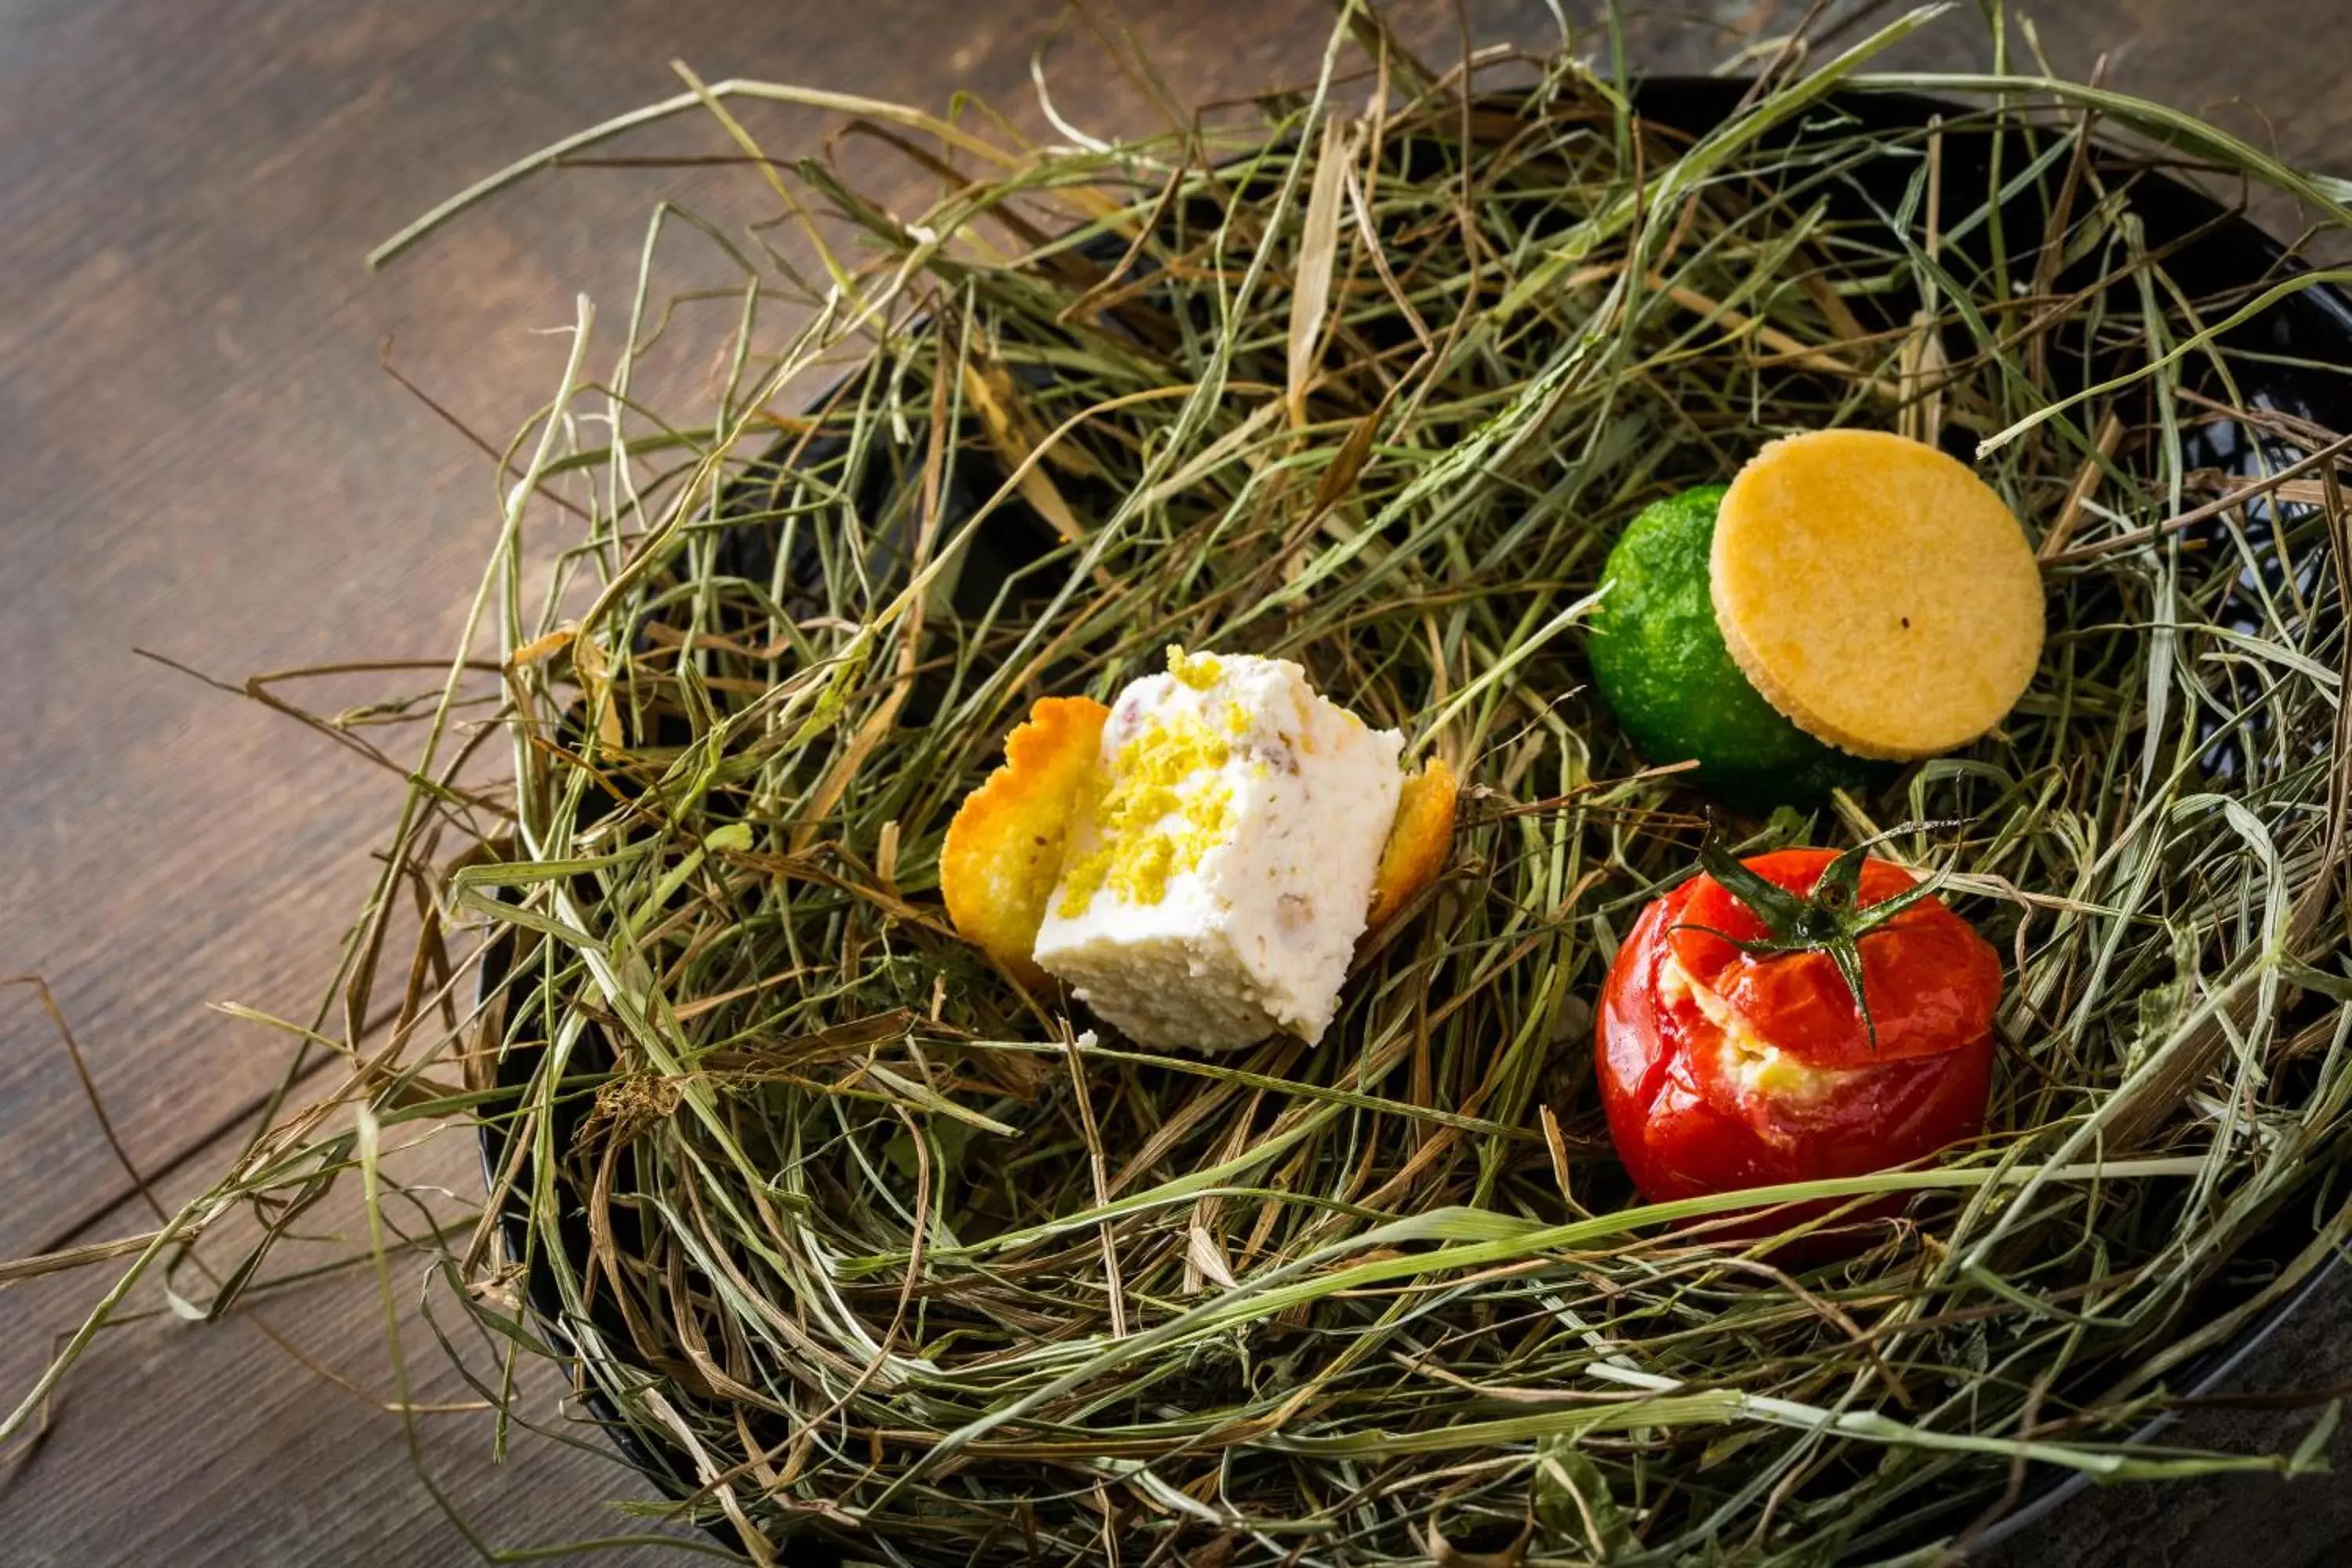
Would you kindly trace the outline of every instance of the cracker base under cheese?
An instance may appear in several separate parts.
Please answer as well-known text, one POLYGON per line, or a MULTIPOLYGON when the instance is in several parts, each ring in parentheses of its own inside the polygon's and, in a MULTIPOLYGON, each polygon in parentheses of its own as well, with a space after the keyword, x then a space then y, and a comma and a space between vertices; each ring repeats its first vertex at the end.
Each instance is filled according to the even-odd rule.
POLYGON ((1431 757, 1419 772, 1404 779, 1398 805, 1376 872, 1369 926, 1375 931, 1397 916, 1407 903, 1439 877, 1450 854, 1459 789, 1454 771, 1442 758, 1431 757))
POLYGON ((1068 828, 1092 783, 1100 737, 1110 710, 1088 698, 1045 698, 1034 703, 1029 719, 1006 739, 1006 762, 964 800, 949 827, 940 856, 940 891, 957 931, 1027 984, 1040 984, 1045 976, 1032 958, 1035 939, 1064 861, 1068 828))

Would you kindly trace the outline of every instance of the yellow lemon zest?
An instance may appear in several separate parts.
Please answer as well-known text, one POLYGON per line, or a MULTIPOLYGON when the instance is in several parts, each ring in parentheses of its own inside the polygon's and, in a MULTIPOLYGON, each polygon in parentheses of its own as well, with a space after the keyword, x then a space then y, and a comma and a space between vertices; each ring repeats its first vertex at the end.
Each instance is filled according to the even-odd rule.
POLYGON ((1171 644, 1166 648, 1169 674, 1180 683, 1196 690, 1207 690, 1218 683, 1223 677, 1223 662, 1212 654, 1188 654, 1180 645, 1171 644))
POLYGON ((1108 784, 1091 804, 1093 844, 1065 868, 1059 911, 1065 919, 1082 915, 1097 893, 1107 887, 1131 906, 1150 906, 1164 899, 1171 879, 1195 870, 1205 855, 1231 836, 1234 817, 1231 786, 1219 778, 1185 785, 1224 768, 1232 756, 1228 742, 1199 719, 1187 716, 1171 722, 1155 718, 1140 733, 1120 745, 1112 759, 1108 784))

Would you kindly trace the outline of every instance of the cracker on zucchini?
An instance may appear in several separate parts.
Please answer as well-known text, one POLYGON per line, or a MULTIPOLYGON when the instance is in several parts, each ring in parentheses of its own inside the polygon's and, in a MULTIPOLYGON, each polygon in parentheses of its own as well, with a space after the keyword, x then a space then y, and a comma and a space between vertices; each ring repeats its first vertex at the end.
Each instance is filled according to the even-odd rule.
POLYGON ((1722 499, 1711 549, 1711 593, 1727 648, 1759 692, 1804 731, 1859 756, 1905 760, 1955 749, 1996 725, 2023 693, 2039 662, 2045 627, 2041 574, 2021 527, 1999 496, 1959 462, 1935 447, 1888 433, 1836 428, 1771 442, 1740 470, 1722 499))

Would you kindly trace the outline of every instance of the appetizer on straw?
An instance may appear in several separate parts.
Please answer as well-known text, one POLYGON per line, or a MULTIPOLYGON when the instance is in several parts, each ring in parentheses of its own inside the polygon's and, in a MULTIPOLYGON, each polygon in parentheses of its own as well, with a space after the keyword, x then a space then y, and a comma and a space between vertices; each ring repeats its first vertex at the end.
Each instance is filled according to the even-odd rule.
POLYGON ((1695 762, 1696 781, 1740 805, 1810 801, 1838 788, 1866 788, 1885 775, 1860 759, 1915 760, 1964 746, 2000 722, 2025 693, 2040 665, 2045 621, 2041 572, 2021 526, 2000 497, 1960 463, 1937 449, 1888 432, 1834 428, 1770 441, 1725 486, 1698 487, 1652 504, 1621 535, 1606 565, 1609 596, 1597 612, 1590 649, 1596 682, 1634 745, 1654 763, 1695 762))
MULTIPOLYGON (((1993 1058, 1993 1021, 2002 985, 2000 955, 1908 872, 1856 850, 1784 849, 1742 861, 1711 848, 1703 872, 1644 909, 1614 960, 1597 1010, 1597 1076, 1615 1148, 1644 1197, 1654 1202, 1859 1174, 1927 1159, 1982 1129, 1993 1058)), ((1769 1237, 1790 1220, 1783 1216, 1756 1231, 1769 1237)))
POLYGON ((1400 733, 1375 731, 1312 690, 1297 664, 1250 656, 1191 655, 1171 647, 1167 672, 1130 682, 1108 710, 1085 699, 1042 699, 1007 741, 1007 762, 958 808, 941 852, 941 892, 959 931, 1020 976, 1063 978, 1095 1013, 1145 1046, 1208 1050, 1238 1048, 1285 1029, 1313 1044, 1328 1027, 1355 942, 1374 921, 1383 923, 1442 871, 1456 793, 1450 768, 1433 761, 1410 782, 1399 772, 1400 733))
MULTIPOLYGON (((2303 202, 2324 237, 2352 230, 2340 190, 2174 110, 2037 76, 1927 82, 1968 101, 1916 102, 1864 68, 1929 11, 1736 82, 1636 89, 1563 53, 1433 64, 1351 5, 1315 79, 1245 124, 1214 113, 1158 136, 1022 142, 998 125, 747 80, 705 84, 516 164, 396 238, 395 252, 490 191, 667 114, 706 112, 798 235, 657 213, 625 330, 583 308, 562 383, 523 440, 470 633, 433 697, 352 711, 421 728, 345 968, 312 1026, 351 1065, 169 1223, 5 1426, 18 1428, 143 1274, 242 1205, 264 1238, 176 1307, 223 1314, 278 1276, 286 1219, 356 1187, 395 1333, 437 1335, 510 1430, 592 1417, 729 1546, 763 1563, 830 1551, 914 1565, 992 1558, 1366 1564, 1434 1559, 1813 1562, 1939 1552, 2005 1503, 2016 1467, 2126 1480, 2305 1463, 2123 1445, 2180 1371, 2320 1268, 2352 1224, 2332 1178, 2352 1140, 2342 885, 2347 765, 2340 374, 2295 345, 2352 342, 2323 289, 2153 167, 2223 168, 2303 202), (1110 973, 1123 931, 1078 932, 1092 1016, 1039 946, 1118 762, 1106 708, 1175 641, 1255 651, 1462 772, 1384 773, 1348 829, 1317 974, 1352 940, 1337 989, 1259 987, 1216 1021, 1224 1054, 1150 1047, 1110 1020, 1157 1021, 1110 973), (1612 1007, 1678 1019, 1681 1072, 1712 1072, 1721 1142, 1661 1142, 1609 1078, 1612 1007), (941 190, 921 212, 890 212, 826 162, 762 149, 762 102, 844 109, 941 190), (388 1132, 485 1138, 488 1191, 474 1223, 415 1235, 388 1132), (1916 1079, 1917 1124, 1873 1148, 1801 1137, 1789 1089, 1916 1079), (1924 573, 1884 553, 1931 490, 1971 546, 1924 573), (667 356, 725 373, 700 405, 645 407, 667 356), (1812 846, 1876 846, 1826 918, 1812 846), (414 963, 386 954, 394 908, 429 911, 414 963), (1865 430, 1971 451, 1973 479, 1948 470, 1865 430), (1810 1261, 1765 1247, 1781 1229, 1835 1238, 1810 1261), (710 267, 742 279, 735 307, 709 310, 710 267), (474 762, 504 747, 511 786, 482 787, 474 762)), ((1237 974, 1228 936, 1199 923, 1202 966, 1237 974)))

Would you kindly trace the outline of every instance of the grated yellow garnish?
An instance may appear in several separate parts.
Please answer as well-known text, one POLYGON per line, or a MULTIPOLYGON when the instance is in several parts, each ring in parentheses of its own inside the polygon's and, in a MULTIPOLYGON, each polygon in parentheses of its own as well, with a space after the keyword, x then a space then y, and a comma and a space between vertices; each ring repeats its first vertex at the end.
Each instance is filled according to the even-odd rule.
POLYGON ((1218 683, 1223 677, 1223 662, 1212 654, 1189 655, 1180 645, 1170 645, 1167 653, 1169 673, 1180 683, 1197 690, 1207 690, 1218 683))
MULTIPOLYGON (((1234 816, 1230 784, 1215 779, 1185 789, 1186 782, 1223 768, 1232 755, 1227 741, 1197 718, 1184 717, 1172 723, 1155 718, 1138 735, 1123 743, 1113 756, 1107 786, 1090 805, 1094 844, 1065 868, 1059 911, 1066 919, 1082 915, 1098 891, 1108 888, 1132 906, 1151 906, 1164 899, 1171 879, 1194 870, 1205 854, 1230 837, 1234 816)), ((1171 652, 1171 669, 1181 677, 1178 655, 1171 652)))

